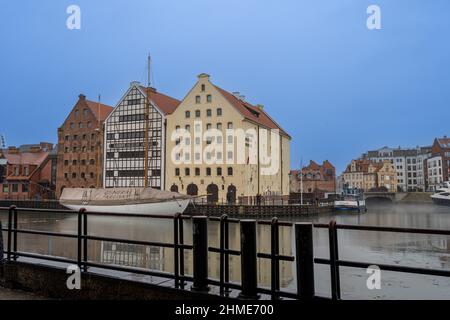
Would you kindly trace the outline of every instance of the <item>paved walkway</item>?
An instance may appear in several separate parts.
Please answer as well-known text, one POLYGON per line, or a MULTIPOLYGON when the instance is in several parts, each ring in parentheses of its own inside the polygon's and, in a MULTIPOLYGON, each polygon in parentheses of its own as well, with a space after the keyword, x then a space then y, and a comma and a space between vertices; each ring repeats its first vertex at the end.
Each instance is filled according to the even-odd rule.
POLYGON ((26 292, 19 290, 13 290, 5 288, 0 286, 0 300, 44 300, 47 298, 39 296, 26 292))

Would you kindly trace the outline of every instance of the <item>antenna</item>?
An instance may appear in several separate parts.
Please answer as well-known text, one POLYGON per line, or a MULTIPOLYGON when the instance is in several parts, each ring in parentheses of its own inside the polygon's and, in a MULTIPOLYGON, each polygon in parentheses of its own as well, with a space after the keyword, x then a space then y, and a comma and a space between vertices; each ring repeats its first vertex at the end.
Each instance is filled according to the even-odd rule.
POLYGON ((3 134, 0 134, 0 148, 6 148, 6 142, 5 138, 3 134))

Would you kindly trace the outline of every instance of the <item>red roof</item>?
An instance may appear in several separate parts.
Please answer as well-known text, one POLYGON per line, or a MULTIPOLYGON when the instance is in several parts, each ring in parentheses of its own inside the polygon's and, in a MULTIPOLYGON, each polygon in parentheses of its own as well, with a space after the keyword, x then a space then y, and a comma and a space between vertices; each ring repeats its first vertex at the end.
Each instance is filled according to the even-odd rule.
POLYGON ((85 99, 87 105, 93 113, 97 120, 102 121, 104 121, 112 111, 114 107, 97 102, 92 101, 85 99))
POLYGON ((147 96, 149 93, 149 98, 151 102, 157 106, 161 111, 167 115, 168 114, 172 114, 176 109, 181 102, 181 101, 169 96, 156 91, 156 89, 152 88, 147 88, 143 86, 140 86, 140 88, 147 96))
POLYGON ((277 129, 283 134, 290 137, 265 111, 261 108, 254 106, 247 102, 237 98, 237 97, 223 89, 219 87, 215 86, 218 91, 225 97, 228 102, 234 106, 241 115, 248 120, 270 129, 277 129))
POLYGON ((29 152, 13 153, 5 152, 4 155, 8 162, 8 164, 17 165, 36 165, 38 166, 42 164, 45 160, 49 154, 49 152, 45 152, 41 151, 39 152, 29 152))
POLYGON ((445 137, 443 138, 437 138, 437 140, 439 144, 442 148, 449 149, 450 147, 450 138, 445 137))

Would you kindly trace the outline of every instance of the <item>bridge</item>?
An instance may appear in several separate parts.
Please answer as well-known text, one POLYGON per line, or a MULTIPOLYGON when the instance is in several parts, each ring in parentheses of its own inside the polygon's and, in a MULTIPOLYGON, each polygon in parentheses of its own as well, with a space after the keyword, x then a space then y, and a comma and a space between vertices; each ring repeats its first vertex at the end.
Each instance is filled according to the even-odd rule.
POLYGON ((366 200, 371 199, 378 200, 376 199, 383 200, 389 200, 393 203, 395 203, 402 200, 406 195, 407 197, 407 193, 403 193, 389 192, 375 191, 377 192, 365 192, 364 195, 364 199, 366 200))

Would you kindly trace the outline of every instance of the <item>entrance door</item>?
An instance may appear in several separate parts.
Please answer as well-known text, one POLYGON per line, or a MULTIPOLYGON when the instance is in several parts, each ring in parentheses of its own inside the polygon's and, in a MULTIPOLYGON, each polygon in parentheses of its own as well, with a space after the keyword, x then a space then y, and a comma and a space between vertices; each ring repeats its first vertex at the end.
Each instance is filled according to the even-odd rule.
POLYGON ((207 188, 207 202, 210 203, 217 203, 218 201, 218 190, 219 192, 218 186, 214 184, 210 184, 207 188))

